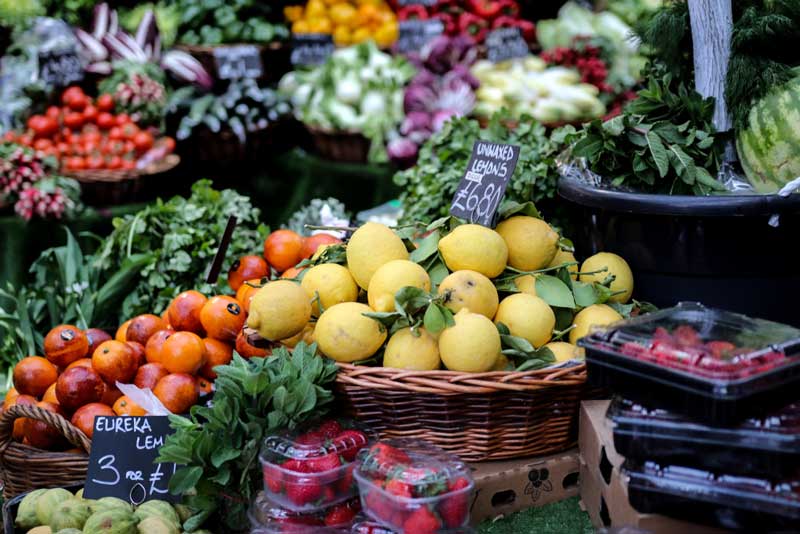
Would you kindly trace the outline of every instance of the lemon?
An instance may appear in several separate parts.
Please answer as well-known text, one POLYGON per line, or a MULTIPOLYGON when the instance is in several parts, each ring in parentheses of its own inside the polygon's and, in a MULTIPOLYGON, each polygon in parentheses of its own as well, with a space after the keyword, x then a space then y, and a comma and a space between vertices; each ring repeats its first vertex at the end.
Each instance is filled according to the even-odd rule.
POLYGON ((525 293, 533 296, 537 296, 536 289, 536 276, 532 275, 524 275, 514 279, 514 283, 517 288, 521 293, 525 293))
POLYGON ((437 340, 423 328, 418 328, 415 333, 409 328, 404 328, 392 335, 387 344, 384 355, 383 363, 384 367, 418 370, 432 370, 439 369, 441 362, 437 340))
POLYGON ((612 253, 603 252, 594 255, 585 260, 581 267, 581 272, 588 272, 599 271, 607 267, 607 271, 587 275, 581 274, 580 277, 581 281, 589 283, 596 282, 601 282, 611 275, 616 276, 610 287, 613 292, 622 291, 622 293, 612 296, 609 300, 621 303, 626 303, 632 295, 634 282, 632 272, 626 261, 621 257, 612 253))
POLYGON ((545 347, 551 350, 555 356, 557 362, 562 362, 577 358, 583 358, 584 349, 576 346, 570 343, 559 341, 546 343, 545 347))
POLYGON ((350 302, 333 305, 323 312, 317 322, 314 332, 314 338, 323 354, 339 362, 352 362, 368 358, 377 352, 387 337, 386 329, 377 321, 362 314, 373 311, 366 304, 350 302))
POLYGON ((526 271, 537 270, 548 266, 556 255, 559 236, 547 223, 538 218, 527 216, 514 216, 499 223, 496 229, 505 242, 508 248, 508 264, 515 268, 526 271))
POLYGON ((575 327, 570 332, 569 339, 570 343, 575 344, 581 338, 590 333, 591 327, 607 325, 622 320, 622 316, 609 306, 604 304, 594 304, 580 311, 575 317, 573 323, 575 327))
POLYGON ((502 323, 506 325, 513 336, 524 338, 537 348, 547 343, 552 338, 552 332, 556 322, 554 313, 548 304, 541 298, 525 293, 516 293, 505 298, 499 305, 495 319, 495 323, 502 323))
POLYGON ((305 291, 312 302, 312 315, 319 316, 319 304, 314 300, 316 295, 319 294, 319 301, 324 309, 343 302, 355 302, 358 297, 358 287, 349 270, 342 265, 334 264, 320 264, 309 269, 305 274, 301 282, 301 286, 305 291))
POLYGON ((314 342, 313 337, 315 327, 315 323, 308 323, 302 331, 291 337, 284 339, 280 341, 281 344, 290 348, 294 348, 300 341, 304 341, 308 345, 314 342))
POLYGON ((370 280, 379 267, 390 261, 398 259, 408 259, 409 255, 407 250, 401 239, 388 227, 379 223, 367 222, 353 233, 346 247, 346 254, 348 267, 354 279, 361 288, 368 289, 370 280))
POLYGON ((315 261, 319 259, 322 255, 329 247, 333 247, 342 246, 341 243, 328 243, 326 244, 320 244, 312 256, 310 261, 315 261))
POLYGON ((465 224, 458 227, 439 241, 438 248, 447 266, 451 271, 466 270, 472 270, 480 273, 489 278, 494 278, 501 274, 505 268, 508 257, 508 249, 502 237, 493 230, 476 224, 465 224))
POLYGON ((273 341, 283 339, 301 332, 308 322, 311 315, 311 306, 309 296, 298 283, 287 280, 271 281, 255 292, 252 298, 247 322, 248 326, 257 330, 263 338, 273 341))
POLYGON ((442 304, 455 313, 465 308, 491 319, 493 318, 497 310, 499 299, 495 286, 487 277, 475 271, 467 270, 461 270, 448 275, 441 283, 438 288, 438 295, 442 297, 442 304))
POLYGON ((379 312, 395 311, 395 295, 398 290, 407 286, 416 287, 430 292, 431 282, 429 275, 420 265, 408 260, 393 260, 382 265, 373 275, 370 281, 368 291, 368 301, 371 308, 379 312))
POLYGON ((575 264, 568 267, 568 271, 572 274, 573 279, 577 280, 578 266, 576 259, 573 254, 573 253, 559 249, 558 249, 553 259, 547 267, 555 267, 567 263, 573 263, 575 264))
POLYGON ((497 359, 494 364, 490 370, 493 371, 505 371, 510 370, 509 365, 510 363, 508 359, 503 353, 498 355, 497 359))
POLYGON ((449 370, 465 372, 485 372, 492 368, 501 352, 501 342, 499 333, 491 320, 482 315, 463 309, 455 315, 455 325, 445 329, 439 336, 439 352, 442 361, 449 370))

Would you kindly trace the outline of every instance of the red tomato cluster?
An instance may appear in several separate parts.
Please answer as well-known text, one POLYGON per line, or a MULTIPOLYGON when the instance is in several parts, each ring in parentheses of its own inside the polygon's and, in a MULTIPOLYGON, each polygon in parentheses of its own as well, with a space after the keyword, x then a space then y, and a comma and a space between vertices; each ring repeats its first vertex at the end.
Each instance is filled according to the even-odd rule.
POLYGON ((59 159, 62 168, 66 170, 105 169, 134 169, 137 159, 155 146, 164 147, 169 154, 175 147, 175 140, 169 137, 154 138, 153 134, 138 127, 126 113, 114 114, 115 104, 111 95, 104 94, 95 99, 86 95, 80 87, 73 86, 66 89, 61 96, 62 107, 50 106, 43 115, 32 115, 28 120, 26 132, 7 132, 3 140, 24 145, 59 159))

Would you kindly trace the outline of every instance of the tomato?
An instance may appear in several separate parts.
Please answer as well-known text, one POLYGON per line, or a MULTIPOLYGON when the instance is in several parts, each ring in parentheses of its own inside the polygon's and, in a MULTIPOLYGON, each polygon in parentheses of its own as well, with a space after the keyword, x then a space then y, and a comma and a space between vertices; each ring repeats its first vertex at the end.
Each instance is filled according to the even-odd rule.
POLYGON ((61 109, 57 106, 51 106, 49 107, 48 107, 45 114, 46 116, 56 120, 59 120, 61 116, 61 109))
POLYGON ((67 158, 65 164, 68 169, 77 170, 81 170, 86 169, 86 163, 85 159, 79 156, 74 156, 67 158))
POLYGON ((70 101, 76 98, 85 98, 85 94, 81 88, 77 86, 72 86, 64 90, 62 94, 61 100, 63 105, 68 106, 70 101))
POLYGON ((52 147, 53 147, 53 142, 48 139, 40 138, 35 141, 33 146, 37 150, 42 151, 46 151, 52 147))
POLYGON ((70 149, 68 144, 63 142, 59 142, 60 143, 57 143, 56 148, 58 151, 61 156, 68 154, 70 149))
POLYGON ((84 140, 83 147, 87 154, 90 154, 95 153, 99 151, 99 144, 96 142, 92 140, 84 140))
POLYGON ((108 135, 109 139, 114 140, 122 140, 124 137, 121 128, 117 126, 113 126, 109 131, 108 135))
POLYGON ((126 158, 122 160, 122 169, 130 170, 135 168, 135 161, 131 159, 126 158))
POLYGON ((115 117, 116 124, 119 126, 122 126, 128 123, 132 122, 128 114, 124 113, 121 113, 115 117))
POLYGON ((123 151, 126 153, 130 153, 134 151, 135 150, 135 146, 133 142, 129 140, 126 140, 123 145, 124 147, 123 151))
POLYGON ((90 131, 85 131, 82 135, 82 139, 86 142, 92 142, 98 145, 102 141, 103 137, 99 131, 88 130, 90 131))
POLYGON ((28 128, 32 130, 36 138, 49 137, 55 134, 58 130, 58 124, 56 120, 50 117, 43 115, 33 115, 28 119, 27 124, 28 128))
POLYGON ((65 126, 74 130, 79 129, 83 124, 84 118, 82 113, 76 112, 69 112, 64 115, 63 121, 65 126))
POLYGON ((137 152, 142 153, 146 152, 153 147, 154 142, 153 137, 149 132, 141 131, 136 134, 132 140, 137 151, 137 152))
POLYGON ((33 136, 27 133, 24 134, 19 136, 17 140, 17 144, 18 143, 25 146, 31 146, 33 142, 33 136))
POLYGON ((114 109, 114 104, 113 97, 109 94, 106 93, 99 96, 96 101, 96 107, 101 111, 110 112, 114 109))
POLYGON ((172 137, 166 136, 158 139, 156 142, 156 146, 162 146, 166 149, 167 153, 171 153, 175 150, 176 142, 172 137))
POLYGON ((132 141, 135 136, 139 133, 139 128, 135 124, 131 123, 126 123, 121 127, 122 133, 124 138, 132 141))
POLYGON ((124 143, 119 140, 109 140, 107 147, 107 153, 114 155, 121 155, 124 151, 124 143))
POLYGON ((83 111, 84 118, 87 123, 91 123, 96 121, 98 116, 98 108, 92 105, 88 105, 83 111))
POLYGON ((13 131, 7 131, 3 136, 3 140, 7 142, 14 142, 17 138, 17 134, 13 131))
POLYGON ((70 109, 76 111, 82 111, 90 104, 90 100, 85 94, 77 95, 71 97, 67 104, 70 109))
POLYGON ((118 169, 122 168, 122 158, 117 155, 113 155, 106 158, 106 167, 109 169, 118 169))
POLYGON ((86 165, 88 169, 99 169, 104 168, 105 162, 101 155, 92 155, 86 158, 86 165))
POLYGON ((103 112, 98 114, 97 120, 97 124, 101 129, 108 130, 115 125, 115 121, 114 116, 107 112, 103 112))

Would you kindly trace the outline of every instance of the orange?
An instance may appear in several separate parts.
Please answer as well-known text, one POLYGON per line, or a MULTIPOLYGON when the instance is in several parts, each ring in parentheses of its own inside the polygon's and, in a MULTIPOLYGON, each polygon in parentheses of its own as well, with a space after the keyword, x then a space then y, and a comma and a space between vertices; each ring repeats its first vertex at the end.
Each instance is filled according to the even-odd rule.
POLYGON ((206 332, 208 337, 225 341, 233 341, 244 326, 246 319, 246 314, 238 302, 234 298, 227 296, 216 296, 208 300, 200 312, 200 317, 201 323, 206 332))
POLYGON ((323 233, 319 233, 305 238, 303 244, 301 251, 301 257, 304 259, 310 259, 317 251, 320 246, 325 245, 341 243, 341 240, 329 234, 323 233))
POLYGON ((140 343, 133 341, 126 341, 125 343, 128 347, 132 349, 136 358, 137 366, 140 366, 146 363, 145 347, 140 343))
MULTIPOLYGON (((56 388, 58 381, 53 384, 47 389, 43 395, 41 400, 46 402, 59 403, 58 399, 56 395, 56 388)), ((61 374, 59 377, 60 378, 61 374)))
POLYGON ((122 383, 128 383, 133 379, 138 367, 138 358, 131 347, 124 343, 114 340, 103 342, 97 349, 92 356, 92 367, 103 379, 106 382, 113 385, 118 381, 122 383))
POLYGON ((4 406, 12 406, 20 394, 13 386, 7 392, 4 401, 4 406))
POLYGON ((162 320, 167 326, 167 328, 171 328, 171 327, 169 323, 169 316, 168 309, 165 309, 161 316, 160 316, 162 320))
POLYGON ((65 370, 70 369, 76 367, 92 367, 92 361, 90 357, 82 358, 73 362, 67 366, 65 370))
POLYGON ((127 330, 133 319, 126 321, 117 329, 115 334, 114 339, 118 341, 123 342, 127 341, 126 334, 127 334, 127 330))
POLYGON ((213 391, 213 384, 211 381, 204 378, 199 378, 197 381, 197 388, 199 396, 210 395, 213 391))
POLYGON ((161 364, 171 373, 181 373, 194 374, 203 366, 206 360, 205 347, 203 341, 198 335, 191 332, 176 332, 167 338, 162 347, 161 354, 161 364))
POLYGON ((220 365, 227 365, 232 359, 233 348, 228 343, 211 338, 204 338, 203 341, 205 347, 206 357, 206 362, 200 370, 200 375, 205 378, 211 380, 215 380, 217 375, 213 368, 220 365))
POLYGON ((144 416, 148 413, 140 406, 123 394, 116 402, 115 402, 112 409, 118 416, 144 416))
MULTIPOLYGON (((27 418, 19 418, 14 421, 12 436, 15 440, 22 441, 24 438, 24 431, 27 418)), ((19 394, 13 403, 4 405, 6 409, 7 409, 14 405, 37 405, 37 399, 32 396, 24 394, 19 394)))
POLYGON ((56 401, 68 412, 72 412, 83 405, 94 402, 101 402, 107 387, 98 373, 92 368, 83 367, 79 366, 65 371, 59 377, 56 383, 56 401))
POLYGON ((156 385, 153 391, 155 395, 164 405, 167 409, 176 414, 181 414, 185 413, 197 402, 199 395, 195 378, 190 375, 181 373, 179 374, 170 374, 161 379, 156 385))
POLYGON ((147 362, 152 363, 160 362, 162 357, 162 351, 164 343, 175 331, 166 329, 165 330, 161 330, 152 335, 145 346, 145 356, 147 362))
POLYGON ((264 256, 269 264, 279 272, 282 272, 294 266, 302 259, 303 237, 291 230, 282 229, 271 233, 266 239, 264 243, 264 256))
POLYGON ((73 415, 70 422, 91 439, 94 427, 94 420, 96 416, 116 416, 115 412, 107 405, 99 403, 90 403, 79 408, 73 415))
POLYGON ((305 267, 302 268, 292 267, 283 272, 280 278, 285 279, 296 279, 299 275, 305 268, 305 267))
POLYGON ((237 291, 246 280, 254 279, 264 277, 269 274, 269 266, 265 260, 261 257, 253 255, 247 255, 238 259, 232 264, 228 273, 227 281, 230 287, 233 291, 237 291))
POLYGON ((49 331, 44 340, 44 346, 45 358, 58 367, 64 367, 76 360, 86 356, 89 348, 89 341, 85 333, 73 325, 59 325, 49 331))
POLYGON ((114 385, 109 384, 104 382, 104 391, 102 396, 99 402, 107 406, 113 406, 117 399, 122 396, 121 391, 114 385))
MULTIPOLYGON (((24 434, 25 438, 31 446, 43 449, 53 449, 66 443, 65 439, 58 429, 48 424, 34 419, 27 419, 24 426, 24 434)), ((64 415, 58 404, 50 402, 42 401, 35 405, 40 408, 60 415, 64 415)))
POLYGON ((143 314, 132 319, 126 332, 126 337, 125 341, 131 341, 139 343, 144 346, 153 334, 158 331, 166 328, 166 323, 158 316, 151 314, 143 314))
POLYGON ((246 280, 239 288, 236 293, 236 299, 240 304, 246 313, 249 313, 250 302, 255 292, 268 282, 269 278, 263 277, 265 278, 246 280))
POLYGON ((113 338, 106 332, 100 329, 90 328, 84 332, 86 335, 89 342, 89 347, 86 354, 89 358, 93 354, 97 347, 103 342, 113 338))
POLYGON ((26 394, 38 398, 58 379, 58 372, 55 366, 50 362, 44 358, 37 356, 29 356, 19 361, 15 366, 13 372, 13 385, 20 394, 26 394))
POLYGON ((237 337, 235 347, 238 354, 245 358, 260 357, 265 357, 271 353, 270 350, 259 348, 252 345, 248 342, 244 332, 240 332, 237 337))
POLYGON ((134 385, 142 389, 147 388, 152 390, 160 379, 169 374, 165 367, 160 363, 147 363, 138 369, 134 379, 134 385))
POLYGON ((197 291, 192 290, 183 292, 176 296, 167 308, 168 322, 175 331, 190 331, 202 336, 203 330, 200 318, 200 312, 207 301, 206 297, 197 291))

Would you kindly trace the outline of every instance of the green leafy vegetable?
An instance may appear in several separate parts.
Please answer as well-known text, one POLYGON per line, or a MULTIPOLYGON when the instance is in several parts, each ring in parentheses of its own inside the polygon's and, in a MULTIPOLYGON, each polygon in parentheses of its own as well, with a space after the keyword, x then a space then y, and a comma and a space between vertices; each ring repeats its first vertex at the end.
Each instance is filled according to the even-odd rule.
POLYGON ((205 0, 201 2, 194 0, 177 0, 176 9, 181 15, 180 24, 178 28, 178 43, 190 45, 215 45, 227 43, 258 43, 265 44, 275 41, 286 40, 289 36, 289 30, 283 22, 280 10, 275 8, 275 2, 262 2, 255 0, 205 0))

